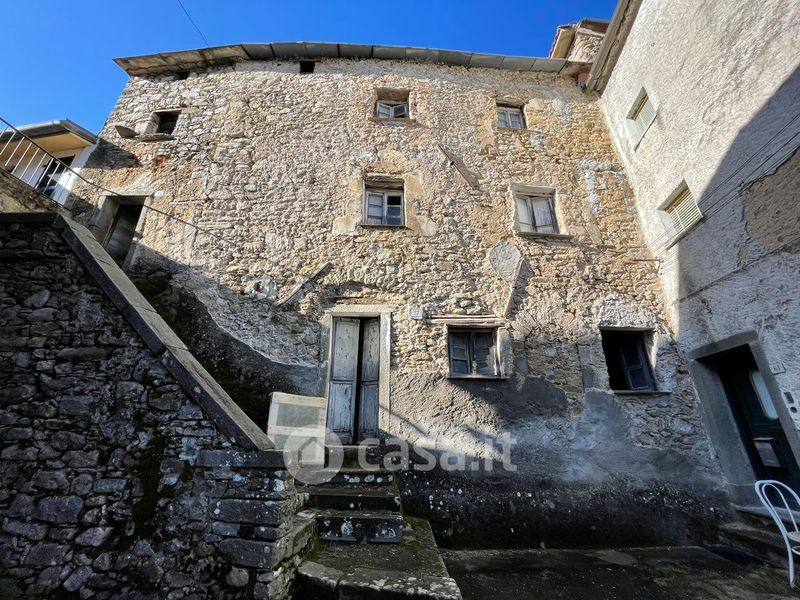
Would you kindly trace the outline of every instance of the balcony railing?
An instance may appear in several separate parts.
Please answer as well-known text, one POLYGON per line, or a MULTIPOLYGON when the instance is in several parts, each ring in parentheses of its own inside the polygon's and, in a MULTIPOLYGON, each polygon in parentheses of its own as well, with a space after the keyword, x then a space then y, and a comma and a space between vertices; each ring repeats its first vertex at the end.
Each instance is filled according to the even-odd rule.
POLYGON ((78 178, 91 184, 70 167, 71 159, 59 159, 43 148, 35 141, 0 116, 0 168, 13 175, 18 179, 60 204, 64 204, 74 181, 78 178))

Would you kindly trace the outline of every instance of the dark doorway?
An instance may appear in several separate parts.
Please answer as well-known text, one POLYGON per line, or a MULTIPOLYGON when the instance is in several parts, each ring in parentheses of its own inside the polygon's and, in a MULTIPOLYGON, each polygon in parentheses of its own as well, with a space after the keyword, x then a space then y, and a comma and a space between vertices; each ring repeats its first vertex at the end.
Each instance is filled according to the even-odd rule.
POLYGON ((142 209, 142 204, 120 204, 117 207, 112 225, 109 232, 105 245, 106 250, 118 265, 122 265, 127 257, 136 230, 136 226, 140 217, 142 209))
POLYGON ((339 436, 340 441, 344 444, 356 443, 367 438, 377 436, 378 422, 380 364, 380 319, 376 317, 364 318, 340 317, 333 320, 333 338, 328 403, 327 427, 339 436))
POLYGON ((736 421, 739 432, 757 479, 773 479, 783 482, 796 490, 800 490, 800 471, 784 430, 780 422, 775 406, 749 347, 745 345, 702 359, 717 372, 736 421))

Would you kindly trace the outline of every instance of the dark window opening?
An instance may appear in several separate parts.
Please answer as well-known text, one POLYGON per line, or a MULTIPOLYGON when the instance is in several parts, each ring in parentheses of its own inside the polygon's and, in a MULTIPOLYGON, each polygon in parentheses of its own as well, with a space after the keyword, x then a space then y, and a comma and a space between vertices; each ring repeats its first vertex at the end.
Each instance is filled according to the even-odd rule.
POLYGON ((130 249, 142 209, 142 204, 126 204, 118 206, 115 215, 105 246, 107 252, 117 264, 122 265, 126 258, 130 249))
POLYGON ((162 134, 172 134, 176 126, 180 111, 163 111, 155 113, 156 125, 155 133, 162 134))
POLYGON ((609 330, 601 330, 603 348, 608 369, 610 386, 612 390, 626 391, 645 390, 656 390, 651 366, 645 348, 645 335, 649 332, 637 331, 609 330))
POLYGON ((452 330, 448 330, 448 346, 451 376, 460 377, 478 376, 485 377, 496 377, 498 372, 497 365, 496 340, 496 332, 492 330, 452 330))
POLYGON ((188 78, 190 74, 190 71, 178 71, 175 75, 175 79, 178 80, 184 80, 188 78))
POLYGON ((315 61, 308 60, 304 60, 299 62, 299 72, 302 74, 309 74, 314 72, 315 66, 315 61))

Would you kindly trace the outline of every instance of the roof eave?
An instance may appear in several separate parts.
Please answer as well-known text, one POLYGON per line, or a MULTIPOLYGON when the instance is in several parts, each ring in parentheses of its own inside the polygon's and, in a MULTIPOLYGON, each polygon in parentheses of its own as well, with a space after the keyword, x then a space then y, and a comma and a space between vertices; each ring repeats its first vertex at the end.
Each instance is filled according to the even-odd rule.
POLYGON ((176 71, 227 65, 250 60, 272 60, 321 59, 330 58, 404 60, 444 64, 454 66, 493 68, 526 72, 562 73, 566 70, 573 71, 576 65, 586 65, 559 59, 503 55, 416 47, 316 42, 274 42, 258 44, 242 44, 128 57, 114 58, 115 63, 132 76, 165 74, 176 71))

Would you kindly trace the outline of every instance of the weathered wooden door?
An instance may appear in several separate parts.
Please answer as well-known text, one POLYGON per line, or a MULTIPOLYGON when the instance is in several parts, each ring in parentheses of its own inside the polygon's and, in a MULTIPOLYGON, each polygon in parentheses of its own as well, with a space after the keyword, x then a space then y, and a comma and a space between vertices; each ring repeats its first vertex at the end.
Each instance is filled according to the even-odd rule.
POLYGON ((362 327, 361 375, 360 377, 358 415, 358 439, 362 440, 368 437, 376 437, 378 432, 379 383, 380 367, 380 318, 363 320, 362 327))
POLYGON ((335 318, 333 322, 333 337, 331 377, 329 384, 328 419, 328 428, 339 436, 342 443, 352 443, 354 433, 353 429, 357 389, 358 363, 358 353, 360 333, 360 320, 355 318, 335 318))
POLYGON ((378 427, 378 395, 380 371, 379 355, 380 351, 380 318, 363 319, 342 317, 334 319, 333 324, 332 365, 331 363, 328 402, 328 428, 337 435, 343 444, 354 443, 361 439, 377 436, 378 427))

